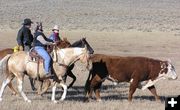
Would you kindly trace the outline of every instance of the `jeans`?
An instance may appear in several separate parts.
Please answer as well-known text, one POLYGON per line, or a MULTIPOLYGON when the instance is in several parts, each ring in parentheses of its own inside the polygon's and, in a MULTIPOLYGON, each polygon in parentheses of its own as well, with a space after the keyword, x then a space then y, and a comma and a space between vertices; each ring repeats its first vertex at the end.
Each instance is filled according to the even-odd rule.
POLYGON ((50 68, 51 58, 47 52, 43 47, 39 46, 35 46, 35 49, 38 54, 39 55, 45 60, 44 63, 45 74, 48 74, 50 72, 50 68))

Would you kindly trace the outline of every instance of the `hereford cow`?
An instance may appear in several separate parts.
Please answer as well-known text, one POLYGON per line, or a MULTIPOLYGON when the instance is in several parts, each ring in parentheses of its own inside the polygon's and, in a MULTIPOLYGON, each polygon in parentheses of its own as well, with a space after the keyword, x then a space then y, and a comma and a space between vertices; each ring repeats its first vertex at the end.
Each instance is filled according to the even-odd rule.
POLYGON ((92 96, 93 90, 94 90, 96 97, 97 100, 100 101, 100 88, 102 84, 102 82, 106 79, 110 79, 110 80, 118 83, 121 82, 130 82, 128 101, 132 101, 132 96, 136 89, 137 88, 139 88, 143 90, 148 88, 153 95, 154 95, 156 100, 160 99, 156 92, 155 86, 154 85, 158 80, 167 78, 170 79, 176 79, 177 77, 174 66, 172 65, 170 61, 164 61, 143 57, 128 57, 112 56, 100 54, 94 54, 90 59, 91 64, 91 68, 88 79, 87 79, 85 87, 87 102, 92 96))

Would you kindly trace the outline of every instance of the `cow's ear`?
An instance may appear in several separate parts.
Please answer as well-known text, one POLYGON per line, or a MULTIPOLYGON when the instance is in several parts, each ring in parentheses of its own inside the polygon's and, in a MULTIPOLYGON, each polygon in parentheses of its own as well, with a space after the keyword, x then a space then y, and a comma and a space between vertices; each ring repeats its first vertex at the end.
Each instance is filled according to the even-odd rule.
POLYGON ((166 68, 166 63, 164 62, 160 62, 160 64, 162 69, 165 68, 166 68))

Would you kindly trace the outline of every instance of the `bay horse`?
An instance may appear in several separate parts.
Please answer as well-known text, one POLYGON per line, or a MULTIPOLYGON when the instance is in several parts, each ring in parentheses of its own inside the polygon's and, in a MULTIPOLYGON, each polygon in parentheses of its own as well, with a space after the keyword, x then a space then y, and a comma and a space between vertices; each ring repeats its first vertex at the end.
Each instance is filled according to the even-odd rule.
MULTIPOLYGON (((6 87, 15 77, 17 78, 18 90, 19 92, 26 102, 32 102, 28 98, 23 91, 23 80, 25 75, 27 75, 33 79, 38 77, 42 78, 44 75, 43 63, 40 63, 39 67, 39 71, 37 74, 37 62, 33 62, 29 59, 31 59, 28 53, 23 51, 21 51, 5 56, 8 58, 2 63, 5 64, 0 66, 3 66, 7 71, 7 76, 5 80, 3 82, 0 92, 0 101, 2 101, 2 96, 4 91, 6 87)), ((63 93, 60 100, 64 100, 66 96, 67 91, 67 87, 64 82, 62 77, 64 76, 67 71, 67 67, 72 64, 79 60, 84 63, 88 64, 89 53, 86 46, 83 48, 76 47, 74 48, 70 48, 60 49, 58 48, 54 49, 53 54, 53 73, 55 74, 55 78, 53 78, 52 96, 51 99, 54 103, 58 103, 57 102, 55 98, 56 87, 58 83, 63 89, 63 93)))

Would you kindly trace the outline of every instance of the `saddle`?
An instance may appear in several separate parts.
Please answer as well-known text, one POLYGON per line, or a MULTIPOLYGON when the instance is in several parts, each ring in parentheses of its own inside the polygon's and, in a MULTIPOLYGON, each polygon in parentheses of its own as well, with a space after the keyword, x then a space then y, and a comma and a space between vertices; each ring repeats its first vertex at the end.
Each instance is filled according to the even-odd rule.
MULTIPOLYGON (((29 56, 31 57, 31 61, 38 61, 39 59, 40 62, 44 62, 44 59, 39 55, 38 54, 34 48, 31 48, 29 52, 29 56)), ((49 54, 52 52, 53 48, 49 46, 48 47, 47 45, 46 50, 49 54)))
POLYGON ((44 59, 39 55, 38 54, 34 48, 30 48, 32 49, 29 51, 30 60, 36 62, 44 62, 44 59))

